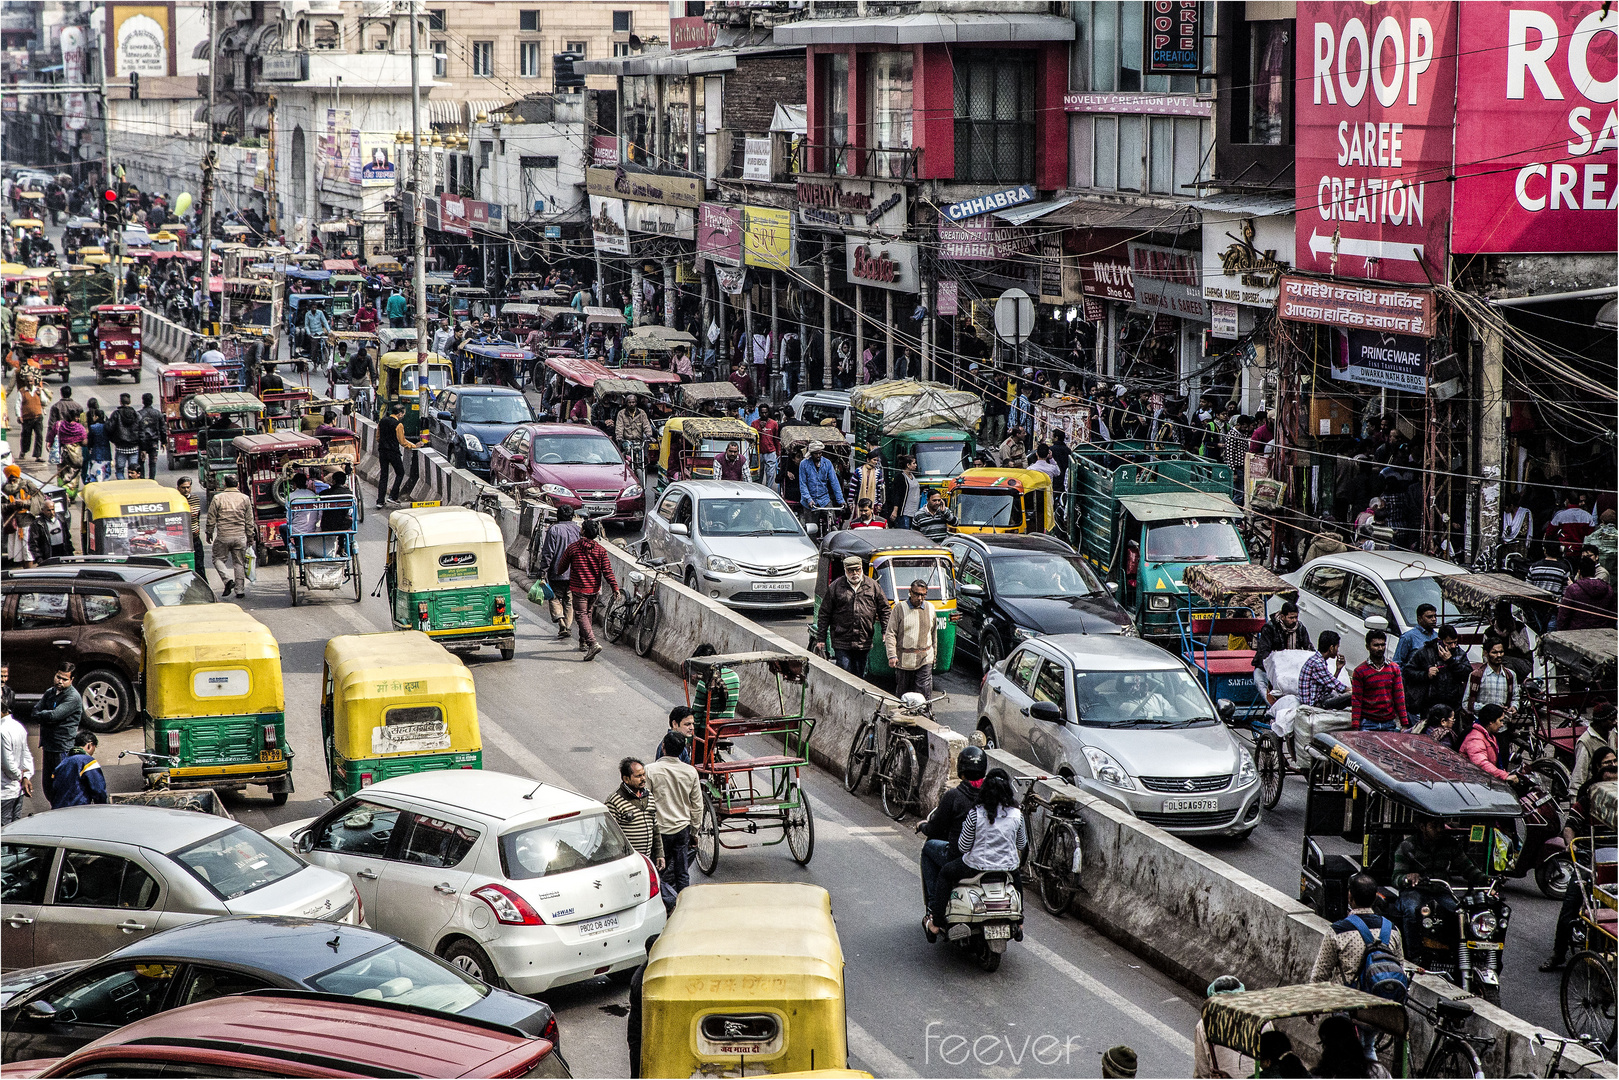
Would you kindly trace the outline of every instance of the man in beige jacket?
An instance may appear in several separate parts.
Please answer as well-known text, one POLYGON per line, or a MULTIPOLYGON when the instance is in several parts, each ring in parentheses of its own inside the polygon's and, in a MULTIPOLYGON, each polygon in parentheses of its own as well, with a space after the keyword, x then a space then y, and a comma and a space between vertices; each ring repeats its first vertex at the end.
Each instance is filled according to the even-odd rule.
POLYGON ((932 669, 936 654, 936 616, 927 599, 928 584, 919 578, 911 583, 906 600, 891 605, 883 638, 889 664, 895 675, 897 696, 916 690, 926 698, 932 698, 932 669))
POLYGON ((678 730, 670 729, 659 747, 660 755, 657 760, 645 766, 646 782, 652 799, 665 862, 662 877, 662 897, 667 908, 672 912, 679 892, 689 885, 688 849, 692 841, 693 826, 701 822, 702 806, 702 790, 696 768, 680 760, 688 741, 678 730))
POLYGON ((227 475, 222 482, 222 489, 210 500, 207 511, 207 534, 212 543, 212 558, 223 580, 228 565, 233 572, 234 581, 224 581, 223 596, 230 597, 233 591, 245 596, 248 553, 253 543, 253 506, 250 498, 238 489, 238 479, 233 475, 227 475))

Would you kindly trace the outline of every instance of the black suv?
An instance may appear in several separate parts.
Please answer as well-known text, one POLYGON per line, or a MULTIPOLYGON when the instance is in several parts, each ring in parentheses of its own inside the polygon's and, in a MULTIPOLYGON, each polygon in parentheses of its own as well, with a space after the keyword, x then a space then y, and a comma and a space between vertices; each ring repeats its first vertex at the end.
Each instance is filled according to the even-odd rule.
POLYGON ((954 557, 958 615, 957 648, 975 654, 985 672, 1022 641, 1032 637, 1065 634, 1137 634, 1131 618, 1082 557, 1063 541, 1042 534, 951 534, 943 541, 954 557))
POLYGON ((4 658, 10 669, 10 683, 19 700, 31 704, 51 685, 57 666, 64 660, 76 663, 76 685, 83 697, 86 726, 100 733, 114 732, 130 725, 138 712, 133 687, 142 672, 144 655, 143 620, 147 610, 166 606, 213 603, 216 597, 204 577, 155 558, 82 556, 48 561, 33 568, 6 570, 0 577, 0 625, 4 638, 4 658))

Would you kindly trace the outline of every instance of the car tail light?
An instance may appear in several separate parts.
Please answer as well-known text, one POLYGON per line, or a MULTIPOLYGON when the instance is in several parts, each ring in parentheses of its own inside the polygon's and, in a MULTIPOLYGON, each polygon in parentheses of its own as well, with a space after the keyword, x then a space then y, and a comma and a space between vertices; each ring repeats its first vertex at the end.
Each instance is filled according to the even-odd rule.
POLYGON ((541 1038, 551 1043, 555 1049, 560 1047, 559 1027, 554 1014, 547 1019, 542 1031, 541 1038))
POLYGON ((278 736, 275 724, 266 724, 263 729, 264 733, 264 746, 268 749, 275 749, 278 745, 278 736))
POLYGON ((497 597, 494 603, 494 614, 497 622, 505 618, 507 608, 507 603, 505 597, 497 597))
POLYGON ((180 753, 181 745, 181 732, 178 730, 170 730, 167 734, 167 743, 170 756, 176 756, 180 753))
POLYGON ((472 895, 484 901, 492 910, 500 923, 510 925, 544 925, 544 920, 530 904, 512 891, 498 884, 488 884, 472 891, 472 895))
POLYGON ((360 775, 360 783, 361 787, 370 786, 374 781, 372 772, 362 772, 360 775))
POLYGON ((659 876, 653 863, 650 858, 643 854, 642 857, 646 865, 649 877, 650 890, 649 897, 658 897, 661 888, 659 876))

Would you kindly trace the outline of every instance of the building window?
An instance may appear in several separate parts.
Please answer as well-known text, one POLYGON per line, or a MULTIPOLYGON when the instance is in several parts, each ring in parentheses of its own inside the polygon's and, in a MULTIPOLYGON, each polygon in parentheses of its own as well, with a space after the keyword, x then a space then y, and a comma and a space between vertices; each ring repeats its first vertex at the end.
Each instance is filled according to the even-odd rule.
POLYGON ((1207 178, 1210 137, 1209 125, 1199 118, 1084 115, 1075 118, 1071 130, 1071 183, 1073 187, 1135 193, 1146 191, 1157 194, 1187 196, 1194 194, 1193 186, 1207 178))
POLYGON ((445 9, 426 9, 428 28, 434 31, 443 31, 445 28, 445 9))
POLYGON ((565 51, 572 53, 576 53, 581 60, 587 58, 587 43, 584 41, 570 41, 566 43, 565 51))
POLYGON ((613 54, 615 57, 632 55, 632 48, 630 42, 613 42, 613 54))
POLYGON ((447 41, 441 39, 432 41, 431 45, 433 57, 433 73, 435 78, 447 78, 447 52, 448 46, 447 41))
POLYGON ((622 122, 620 127, 624 144, 624 160, 648 165, 653 136, 653 127, 656 109, 655 93, 652 76, 626 76, 621 79, 622 122))
POLYGON ((666 124, 663 157, 666 162, 682 169, 690 168, 691 130, 691 87, 687 78, 671 76, 664 80, 664 97, 666 124))
MULTIPOLYGON (((913 54, 909 52, 878 52, 868 56, 870 147, 878 151, 903 151, 912 148, 913 54)), ((909 154, 879 152, 872 155, 874 176, 905 177, 914 173, 909 154)))
POLYGON ((526 78, 536 78, 540 76, 542 63, 542 42, 520 42, 519 47, 519 76, 526 78))
POLYGON ((1034 178, 1036 97, 1035 64, 1004 52, 965 50, 957 52, 954 73, 955 137, 955 178, 960 181, 986 183, 1022 183, 1034 178))
POLYGON ((472 43, 471 62, 472 76, 493 77, 493 41, 476 41, 472 43))
POLYGON ((706 144, 708 101, 711 84, 717 97, 723 80, 717 76, 706 78, 698 75, 693 81, 692 106, 691 171, 706 176, 706 144))
POLYGON ((537 32, 541 31, 540 20, 540 10, 520 10, 519 15, 519 32, 537 32))
POLYGON ((1231 126, 1233 143, 1283 145, 1291 142, 1287 112, 1291 74, 1292 46, 1291 24, 1286 21, 1256 21, 1247 24, 1247 32, 1235 44, 1235 51, 1247 55, 1233 57, 1237 70, 1247 75, 1242 85, 1233 87, 1231 126))
POLYGON ((614 33, 632 33, 632 12, 627 10, 622 11, 614 10, 612 16, 614 33))
POLYGON ((1134 0, 1082 0, 1073 5, 1076 23, 1076 43, 1071 71, 1072 88, 1078 90, 1167 93, 1194 93, 1197 88, 1197 77, 1192 75, 1149 75, 1145 73, 1147 5, 1134 0))
POLYGON ((823 80, 825 95, 823 111, 825 127, 820 140, 826 148, 826 160, 821 167, 823 172, 847 174, 849 165, 844 147, 849 143, 849 115, 848 102, 849 56, 845 53, 835 53, 825 57, 825 76, 823 80))

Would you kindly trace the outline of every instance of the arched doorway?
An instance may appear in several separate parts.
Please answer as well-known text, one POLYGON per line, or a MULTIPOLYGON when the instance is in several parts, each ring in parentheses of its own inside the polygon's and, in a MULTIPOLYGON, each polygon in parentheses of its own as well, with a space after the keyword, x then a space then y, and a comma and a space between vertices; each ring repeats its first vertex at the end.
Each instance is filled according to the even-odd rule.
POLYGON ((291 158, 291 184, 293 205, 289 208, 293 217, 303 213, 308 202, 306 146, 306 138, 302 126, 294 128, 292 139, 291 158))

